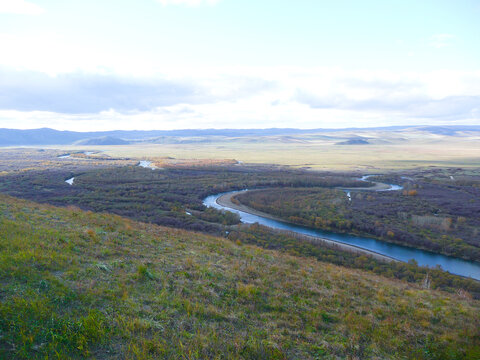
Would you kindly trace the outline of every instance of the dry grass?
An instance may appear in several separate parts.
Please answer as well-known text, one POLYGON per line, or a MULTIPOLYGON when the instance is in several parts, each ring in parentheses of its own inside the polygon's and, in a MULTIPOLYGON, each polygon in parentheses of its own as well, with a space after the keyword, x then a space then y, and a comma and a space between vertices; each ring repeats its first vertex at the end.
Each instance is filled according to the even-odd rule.
POLYGON ((213 160, 234 159, 247 163, 261 163, 287 165, 297 167, 309 167, 313 169, 321 169, 375 171, 375 169, 401 169, 431 166, 452 167, 477 167, 480 160, 480 140, 473 136, 457 137, 412 133, 396 134, 386 133, 369 133, 360 135, 376 137, 371 141, 371 145, 351 145, 343 146, 335 145, 338 140, 326 140, 312 135, 302 136, 286 141, 282 138, 275 137, 223 139, 204 143, 127 145, 129 146, 61 147, 67 150, 97 150, 113 157, 155 158, 170 157, 177 159, 192 159, 213 160))
POLYGON ((469 298, 428 290, 358 271, 245 245, 240 246, 225 239, 134 222, 117 216, 44 206, 0 195, 0 358, 73 358, 87 357, 121 359, 201 359, 272 359, 361 358, 472 359, 480 357, 479 317, 480 303, 469 298))

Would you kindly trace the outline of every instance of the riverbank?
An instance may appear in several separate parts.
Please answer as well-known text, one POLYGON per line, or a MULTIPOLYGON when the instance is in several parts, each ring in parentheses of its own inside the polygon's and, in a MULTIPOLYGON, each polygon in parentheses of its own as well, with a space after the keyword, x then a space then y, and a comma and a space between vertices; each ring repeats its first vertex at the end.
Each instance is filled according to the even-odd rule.
POLYGON ((384 183, 370 181, 375 184, 374 185, 370 187, 358 187, 348 188, 338 187, 337 189, 345 191, 387 191, 391 189, 391 185, 384 183))
POLYGON ((362 177, 358 179, 365 182, 369 181, 368 182, 375 184, 373 186, 367 187, 348 188, 338 187, 338 189, 345 191, 384 191, 397 190, 401 190, 402 188, 401 186, 389 184, 373 181, 367 180, 371 177, 376 175, 365 175, 362 177))
MULTIPOLYGON (((320 237, 318 237, 302 234, 298 234, 291 231, 277 230, 295 237, 300 237, 316 243, 323 244, 330 246, 334 246, 342 250, 357 254, 364 254, 386 262, 396 262, 400 261, 391 257, 377 253, 376 252, 340 242, 320 237)), ((234 209, 240 211, 253 215, 262 217, 277 221, 289 223, 284 220, 266 213, 253 209, 241 204, 237 204, 232 201, 232 197, 249 190, 245 190, 241 192, 223 194, 223 195, 217 198, 216 203, 221 206, 234 209)))
POLYGON ((283 219, 254 209, 241 204, 237 204, 232 201, 232 198, 237 195, 247 192, 253 192, 258 190, 244 190, 239 192, 231 193, 227 193, 221 196, 216 200, 217 204, 221 206, 228 207, 254 215, 263 217, 278 221, 287 222, 283 219))

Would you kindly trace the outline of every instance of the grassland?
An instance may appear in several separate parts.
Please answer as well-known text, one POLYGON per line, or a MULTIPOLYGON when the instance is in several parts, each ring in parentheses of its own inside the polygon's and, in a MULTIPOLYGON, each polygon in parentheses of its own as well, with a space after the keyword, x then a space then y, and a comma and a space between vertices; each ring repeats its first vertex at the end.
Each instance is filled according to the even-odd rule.
POLYGON ((68 151, 77 150, 97 150, 113 157, 157 158, 168 157, 179 159, 235 159, 245 163, 260 164, 277 164, 321 170, 325 169, 370 171, 381 170, 398 170, 432 166, 443 167, 476 167, 480 160, 480 137, 476 134, 462 134, 455 136, 432 134, 427 132, 409 131, 398 132, 365 130, 352 132, 282 136, 227 138, 216 137, 205 139, 201 142, 190 139, 183 139, 177 143, 167 143, 119 146, 64 146, 60 148, 68 151), (336 145, 350 136, 355 137, 359 136, 369 140, 369 145, 336 145))
POLYGON ((154 359, 158 358, 181 359, 266 359, 365 358, 388 359, 414 358, 419 359, 475 359, 480 357, 480 303, 468 297, 444 293, 325 263, 306 257, 296 257, 202 234, 139 223, 121 217, 37 204, 0 195, 0 358, 55 358, 154 359))
POLYGON ((0 148, 0 176, 15 172, 23 171, 24 172, 35 170, 56 169, 58 170, 63 169, 73 171, 79 171, 88 169, 134 165, 138 163, 138 160, 120 159, 118 158, 114 159, 97 154, 92 154, 88 156, 79 151, 68 158, 60 158, 67 153, 64 150, 52 149, 47 150, 39 148, 0 148))

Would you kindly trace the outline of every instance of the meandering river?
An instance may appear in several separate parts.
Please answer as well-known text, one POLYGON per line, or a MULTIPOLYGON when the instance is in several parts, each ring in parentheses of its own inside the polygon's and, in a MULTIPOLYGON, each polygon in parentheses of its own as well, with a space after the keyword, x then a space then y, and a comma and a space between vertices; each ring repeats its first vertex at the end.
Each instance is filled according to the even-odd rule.
MULTIPOLYGON (((242 222, 247 224, 258 223, 262 225, 276 229, 289 231, 304 235, 325 239, 342 244, 346 244, 363 249, 392 258, 399 261, 406 262, 413 259, 421 266, 435 267, 440 266, 442 269, 451 273, 480 280, 480 264, 443 255, 437 254, 427 251, 395 244, 371 238, 340 233, 319 230, 296 225, 272 218, 260 215, 257 211, 241 206, 242 210, 227 206, 228 202, 223 201, 219 204, 218 199, 221 197, 228 198, 243 191, 235 191, 208 196, 203 202, 205 206, 226 210, 239 214, 242 222)), ((402 186, 392 185, 387 190, 399 190, 402 186)), ((386 189, 376 191, 385 191, 386 189)))

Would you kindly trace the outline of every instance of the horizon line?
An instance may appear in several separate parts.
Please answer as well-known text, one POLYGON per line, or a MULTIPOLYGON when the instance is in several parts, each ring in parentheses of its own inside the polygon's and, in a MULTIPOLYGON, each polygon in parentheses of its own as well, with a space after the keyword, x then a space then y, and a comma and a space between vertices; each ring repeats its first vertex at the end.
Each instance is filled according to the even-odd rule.
POLYGON ((146 130, 142 129, 129 129, 93 130, 89 131, 63 130, 49 127, 31 128, 23 129, 2 127, 0 130, 32 131, 37 130, 51 130, 61 132, 90 133, 115 132, 130 132, 134 131, 139 132, 147 132, 160 131, 164 132, 187 131, 251 131, 274 130, 284 130, 307 131, 315 131, 326 130, 330 131, 341 130, 357 130, 380 129, 407 128, 421 128, 425 127, 448 128, 465 127, 480 128, 480 125, 463 124, 449 125, 435 125, 421 124, 419 125, 402 125, 380 126, 354 127, 330 128, 306 128, 284 127, 247 128, 189 128, 167 129, 150 129, 146 130))

